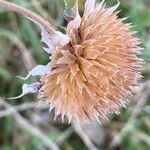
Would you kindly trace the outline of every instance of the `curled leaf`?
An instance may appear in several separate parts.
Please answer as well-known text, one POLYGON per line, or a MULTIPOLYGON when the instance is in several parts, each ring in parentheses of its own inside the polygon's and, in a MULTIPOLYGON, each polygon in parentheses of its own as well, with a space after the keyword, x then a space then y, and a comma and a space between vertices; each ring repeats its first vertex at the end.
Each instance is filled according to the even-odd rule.
POLYGON ((23 80, 27 80, 31 75, 34 76, 42 76, 48 74, 50 74, 51 70, 49 66, 39 65, 35 67, 26 75, 28 76, 24 77, 16 76, 23 80))
POLYGON ((37 82, 36 83, 28 84, 24 84, 22 87, 22 92, 19 96, 7 98, 4 98, 10 100, 17 99, 18 99, 26 95, 27 94, 35 93, 39 92, 41 85, 41 83, 37 82))
POLYGON ((45 43, 48 47, 49 48, 44 48, 44 49, 48 54, 52 54, 53 50, 57 47, 56 46, 60 45, 61 46, 65 45, 69 43, 69 37, 66 35, 58 31, 57 31, 54 33, 49 34, 44 28, 41 28, 41 34, 42 38, 41 36, 41 41, 45 43))

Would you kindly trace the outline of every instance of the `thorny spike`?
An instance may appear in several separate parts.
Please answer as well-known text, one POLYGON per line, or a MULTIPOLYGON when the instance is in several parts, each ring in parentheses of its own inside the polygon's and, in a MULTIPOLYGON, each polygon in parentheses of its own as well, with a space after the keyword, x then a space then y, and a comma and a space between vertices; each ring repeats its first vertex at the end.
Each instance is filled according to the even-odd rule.
POLYGON ((107 0, 103 0, 100 2, 101 3, 97 5, 95 10, 98 12, 99 11, 105 6, 105 1, 107 0))
POLYGON ((115 11, 119 6, 120 4, 119 0, 117 0, 117 4, 114 6, 110 8, 109 9, 109 13, 111 13, 115 11))

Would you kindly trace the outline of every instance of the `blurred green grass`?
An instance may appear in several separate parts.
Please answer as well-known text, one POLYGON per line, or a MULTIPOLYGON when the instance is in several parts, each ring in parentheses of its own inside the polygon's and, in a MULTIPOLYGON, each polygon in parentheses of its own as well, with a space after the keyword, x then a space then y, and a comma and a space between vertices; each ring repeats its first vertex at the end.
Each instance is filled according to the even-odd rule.
MULTIPOLYGON (((26 74, 28 70, 23 61, 21 55, 21 53, 17 46, 14 42, 13 35, 17 37, 24 45, 32 55, 35 60, 39 64, 46 64, 48 61, 48 57, 42 49, 42 45, 40 41, 40 32, 38 28, 32 23, 23 17, 19 15, 2 10, 0 10, 0 86, 0 95, 9 97, 10 96, 18 95, 21 91, 21 85, 24 83, 16 78, 15 79, 15 75, 22 75, 26 74)), ((146 60, 145 71, 143 72, 144 80, 148 80, 150 77, 150 68, 149 70, 150 62, 150 0, 120 0, 121 4, 120 9, 122 10, 120 14, 121 17, 129 16, 126 22, 132 22, 134 27, 133 30, 138 30, 138 35, 142 40, 142 47, 144 47, 144 50, 141 57, 142 57, 146 60)), ((45 149, 42 142, 38 138, 33 136, 19 128, 14 120, 10 117, 5 117, 7 118, 0 119, 0 150, 40 150, 45 149), (19 141, 20 139, 17 137, 21 137, 23 140, 19 141)), ((135 120, 134 125, 124 138, 123 141, 119 147, 110 148, 109 140, 104 140, 101 147, 104 149, 116 149, 134 150, 132 149, 141 150, 146 150, 150 149, 150 145, 149 145, 143 140, 135 138, 136 133, 143 133, 149 136, 150 132, 150 128, 149 123, 150 122, 149 113, 142 113, 139 119, 135 120)), ((48 19, 51 23, 56 25, 65 27, 66 23, 63 17, 63 8, 64 8, 62 0, 44 0, 38 1, 40 5, 44 11, 40 11, 40 7, 29 0, 10 0, 13 2, 29 9, 30 9, 48 19)), ((123 110, 122 115, 116 118, 112 116, 111 120, 108 124, 103 126, 106 135, 106 139, 109 139, 112 133, 119 129, 121 125, 125 123, 129 118, 131 114, 131 109, 123 110)), ((73 132, 68 140, 62 145, 61 149, 72 150, 81 150, 87 149, 79 137, 73 132)), ((53 141, 57 141, 57 139, 64 130, 62 128, 66 129, 66 126, 54 124, 54 127, 58 129, 59 132, 48 130, 49 136, 53 141)), ((22 103, 25 101, 33 101, 33 96, 27 96, 18 102, 14 101, 9 102, 14 105, 22 103)), ((83 0, 80 0, 80 12, 83 13, 83 0)), ((116 3, 116 1, 107 0, 108 4, 109 5, 116 3)), ((73 0, 67 0, 71 9, 73 0)), ((33 80, 31 79, 29 82, 33 80)))

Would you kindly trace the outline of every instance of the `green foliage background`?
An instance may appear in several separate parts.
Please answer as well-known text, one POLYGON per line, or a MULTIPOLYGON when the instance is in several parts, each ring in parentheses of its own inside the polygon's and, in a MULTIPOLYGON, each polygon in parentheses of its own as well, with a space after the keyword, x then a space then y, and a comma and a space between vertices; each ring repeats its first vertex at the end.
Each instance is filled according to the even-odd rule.
MULTIPOLYGON (((21 91, 21 87, 24 82, 15 77, 17 75, 25 75, 29 69, 33 67, 34 64, 47 64, 48 60, 48 56, 42 49, 42 45, 40 41, 40 31, 35 25, 22 16, 8 11, 0 10, 0 95, 2 96, 9 97, 19 95, 21 91), (29 62, 24 62, 25 51, 22 51, 22 46, 30 53, 34 60, 28 60, 29 62)), ((140 114, 137 118, 134 118, 132 126, 123 137, 122 141, 119 145, 111 146, 111 140, 113 139, 113 135, 120 131, 127 122, 131 115, 136 102, 131 103, 128 109, 122 109, 122 115, 118 116, 110 116, 110 123, 105 123, 101 126, 99 126, 99 130, 102 131, 102 142, 96 146, 100 149, 129 150, 146 150, 150 149, 150 117, 149 119, 150 108, 148 100, 140 114), (140 138, 141 133, 143 138, 140 138)), ((142 46, 144 49, 142 56, 146 62, 145 66, 143 82, 150 79, 150 0, 120 0, 121 4, 119 10, 121 8, 120 17, 129 17, 126 22, 132 22, 135 30, 137 30, 139 36, 142 40, 142 46)), ((36 137, 20 128, 12 117, 11 116, 0 119, 0 150, 41 150, 46 149, 43 143, 36 137)), ((79 137, 69 125, 62 124, 58 121, 54 122, 52 121, 53 117, 46 113, 49 111, 45 110, 42 111, 33 109, 35 110, 24 111, 20 113, 31 121, 36 114, 40 117, 48 115, 47 124, 41 125, 36 125, 40 127, 44 133, 48 133, 49 138, 55 142, 56 142, 63 133, 69 128, 71 128, 71 133, 68 139, 64 143, 60 145, 60 148, 66 150, 86 150, 87 148, 80 137, 79 137)), ((62 0, 9 0, 12 2, 27 8, 35 12, 48 19, 50 23, 59 26, 65 27, 66 23, 63 17, 63 13, 64 5, 62 0)), ((38 101, 35 97, 31 95, 22 98, 21 100, 9 101, 10 104, 15 105, 27 102, 38 101)), ((80 12, 83 13, 83 0, 79 0, 80 4, 80 12)), ((107 0, 107 5, 111 5, 117 2, 114 0, 107 0)), ((68 3, 71 9, 73 0, 68 0, 68 3)), ((35 81, 35 78, 31 78, 28 83, 35 81)))

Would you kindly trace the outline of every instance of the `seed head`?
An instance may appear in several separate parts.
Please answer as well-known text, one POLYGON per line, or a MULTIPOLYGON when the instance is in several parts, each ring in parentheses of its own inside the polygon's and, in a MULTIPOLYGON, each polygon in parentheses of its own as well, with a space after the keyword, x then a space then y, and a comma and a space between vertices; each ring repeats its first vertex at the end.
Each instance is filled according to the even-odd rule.
POLYGON ((78 8, 76 5, 73 9, 73 15, 74 19, 68 23, 67 30, 67 36, 69 36, 69 42, 65 45, 57 45, 52 52, 51 62, 47 65, 51 68, 51 74, 41 78, 42 86, 40 95, 44 98, 46 103, 50 103, 55 109, 55 116, 62 115, 62 119, 65 115, 70 119, 72 118, 76 120, 91 120, 95 119, 99 120, 107 118, 107 114, 110 112, 114 113, 118 113, 121 106, 125 106, 127 96, 133 93, 134 88, 138 85, 138 81, 141 76, 142 66, 143 60, 137 57, 140 52, 141 48, 139 48, 140 41, 135 35, 135 33, 130 31, 131 26, 122 22, 124 20, 117 17, 118 12, 114 12, 118 5, 110 8, 105 8, 103 2, 95 7, 94 1, 87 0, 85 4, 85 11, 83 16, 81 19, 78 12, 78 8))
MULTIPOLYGON (((46 43, 49 47, 44 50, 51 55, 51 62, 46 66, 40 66, 39 68, 41 77, 40 82, 40 86, 39 97, 42 98, 45 103, 49 103, 51 109, 55 108, 55 117, 61 115, 63 120, 66 115, 69 120, 88 121, 92 121, 96 119, 99 121, 107 119, 108 113, 119 113, 121 107, 125 107, 127 97, 133 94, 135 87, 137 88, 143 67, 143 60, 137 56, 140 54, 141 48, 139 47, 140 41, 136 36, 135 32, 131 31, 131 24, 123 23, 124 19, 118 18, 118 12, 115 11, 119 5, 119 3, 113 7, 107 8, 105 6, 104 0, 99 4, 95 5, 95 0, 86 0, 84 12, 82 18, 80 16, 78 10, 78 0, 76 0, 75 5, 72 10, 72 16, 65 15, 65 18, 69 21, 67 26, 66 35, 54 30, 50 33, 45 27, 41 25, 42 37, 42 41, 46 43)), ((34 75, 32 76, 38 75, 36 68, 27 75, 34 75)))

